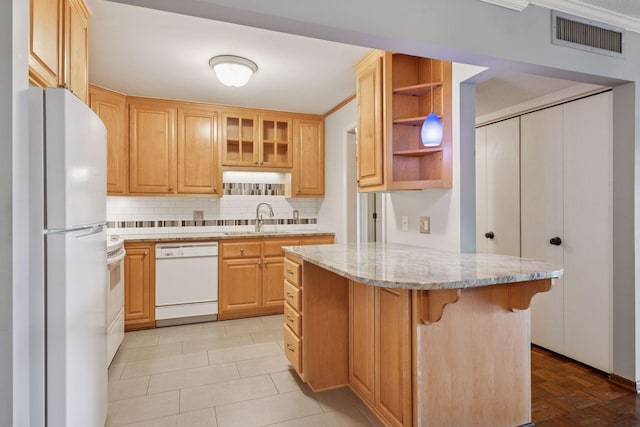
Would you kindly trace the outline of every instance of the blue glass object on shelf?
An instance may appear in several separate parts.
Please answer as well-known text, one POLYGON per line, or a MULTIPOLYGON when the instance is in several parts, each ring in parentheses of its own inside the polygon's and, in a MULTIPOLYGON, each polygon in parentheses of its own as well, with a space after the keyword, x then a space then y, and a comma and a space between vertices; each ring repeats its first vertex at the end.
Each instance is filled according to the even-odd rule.
POLYGON ((443 129, 441 120, 436 114, 432 112, 425 119, 422 125, 421 130, 421 139, 423 146, 428 147, 432 147, 439 146, 441 143, 443 135, 443 129))

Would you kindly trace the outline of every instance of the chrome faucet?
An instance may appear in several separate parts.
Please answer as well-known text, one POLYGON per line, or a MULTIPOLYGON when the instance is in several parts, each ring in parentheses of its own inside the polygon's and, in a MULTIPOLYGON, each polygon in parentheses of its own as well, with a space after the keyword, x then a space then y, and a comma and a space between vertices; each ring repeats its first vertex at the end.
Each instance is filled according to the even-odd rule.
POLYGON ((255 232, 261 232, 262 227, 263 223, 262 214, 259 213, 260 209, 263 205, 268 207, 269 211, 268 213, 270 217, 274 217, 274 213, 272 208, 270 204, 265 202, 262 202, 257 205, 256 210, 256 219, 255 232))

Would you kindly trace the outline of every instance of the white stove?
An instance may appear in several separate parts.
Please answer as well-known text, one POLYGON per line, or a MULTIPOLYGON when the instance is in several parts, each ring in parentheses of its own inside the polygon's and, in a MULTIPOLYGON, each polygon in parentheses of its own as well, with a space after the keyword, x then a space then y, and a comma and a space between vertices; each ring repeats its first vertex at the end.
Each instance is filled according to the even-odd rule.
POLYGON ((107 241, 107 305, 106 309, 107 319, 107 366, 111 363, 124 337, 124 258, 126 254, 122 238, 115 236, 110 236, 107 241))

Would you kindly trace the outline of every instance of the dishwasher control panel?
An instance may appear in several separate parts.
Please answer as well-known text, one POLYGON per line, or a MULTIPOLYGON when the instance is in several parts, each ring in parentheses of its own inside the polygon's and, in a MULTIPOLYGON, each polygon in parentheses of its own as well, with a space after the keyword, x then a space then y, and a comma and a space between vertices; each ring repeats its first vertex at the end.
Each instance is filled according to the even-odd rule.
POLYGON ((169 258, 196 257, 209 257, 218 255, 218 242, 203 242, 201 243, 183 243, 173 244, 165 243, 156 245, 156 259, 169 258))

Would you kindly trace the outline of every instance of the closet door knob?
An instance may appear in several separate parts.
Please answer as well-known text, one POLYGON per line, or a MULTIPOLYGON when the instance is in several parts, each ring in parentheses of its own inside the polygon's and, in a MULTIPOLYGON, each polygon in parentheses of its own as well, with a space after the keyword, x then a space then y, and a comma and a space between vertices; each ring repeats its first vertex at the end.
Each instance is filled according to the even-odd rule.
POLYGON ((488 232, 484 234, 485 238, 492 239, 495 237, 494 233, 490 231, 491 232, 488 232))
POLYGON ((562 241, 560 237, 554 237, 549 240, 549 244, 557 246, 561 245, 562 241))

